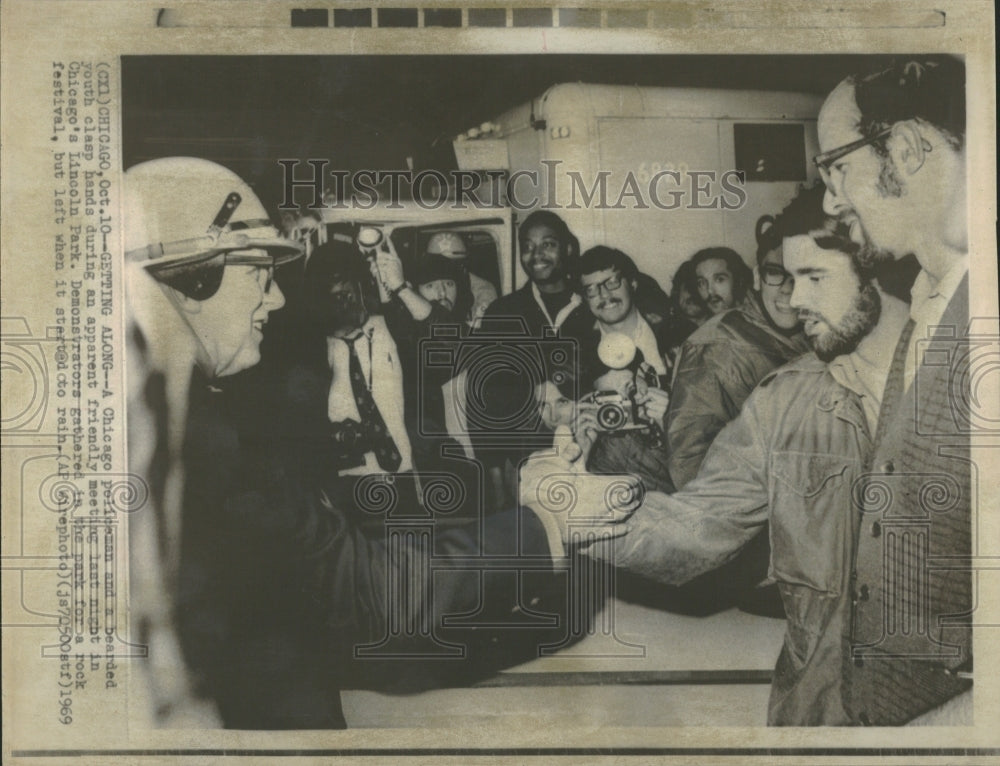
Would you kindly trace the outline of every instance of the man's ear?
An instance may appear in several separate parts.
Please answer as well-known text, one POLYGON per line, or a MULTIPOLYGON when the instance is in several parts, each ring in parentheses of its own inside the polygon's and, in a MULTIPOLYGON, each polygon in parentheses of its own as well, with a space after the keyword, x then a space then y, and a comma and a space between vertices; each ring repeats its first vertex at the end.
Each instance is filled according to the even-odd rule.
POLYGON ((891 158, 899 169, 907 175, 914 175, 924 164, 926 154, 930 149, 930 144, 926 141, 921 132, 920 127, 915 120, 907 120, 894 125, 888 141, 888 147, 891 158))
POLYGON ((761 280, 759 270, 759 266, 755 265, 752 270, 753 276, 752 288, 754 291, 759 293, 761 290, 761 280))

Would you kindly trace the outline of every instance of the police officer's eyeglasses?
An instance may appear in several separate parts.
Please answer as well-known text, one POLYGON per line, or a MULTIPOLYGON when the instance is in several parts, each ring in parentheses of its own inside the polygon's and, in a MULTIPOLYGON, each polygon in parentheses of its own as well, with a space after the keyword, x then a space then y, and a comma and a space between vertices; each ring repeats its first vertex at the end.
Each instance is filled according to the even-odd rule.
POLYGON ((771 264, 761 266, 760 271, 761 279, 764 284, 769 286, 776 287, 783 286, 790 279, 794 281, 794 277, 782 267, 771 264))
POLYGON ((618 274, 607 279, 599 283, 589 285, 584 288, 584 295, 588 298, 595 298, 599 296, 602 289, 608 292, 611 292, 621 287, 623 280, 622 275, 618 274))
POLYGON ((872 144, 890 135, 892 131, 891 126, 871 136, 857 140, 814 156, 813 161, 825 185, 829 188, 831 184, 831 176, 830 169, 834 163, 851 153, 859 149, 872 144))
POLYGON ((262 286, 264 294, 270 292, 274 279, 274 268, 273 259, 269 256, 262 256, 258 254, 234 252, 227 252, 224 255, 226 265, 247 265, 256 267, 258 269, 257 273, 258 281, 260 281, 260 274, 264 271, 265 277, 262 286))

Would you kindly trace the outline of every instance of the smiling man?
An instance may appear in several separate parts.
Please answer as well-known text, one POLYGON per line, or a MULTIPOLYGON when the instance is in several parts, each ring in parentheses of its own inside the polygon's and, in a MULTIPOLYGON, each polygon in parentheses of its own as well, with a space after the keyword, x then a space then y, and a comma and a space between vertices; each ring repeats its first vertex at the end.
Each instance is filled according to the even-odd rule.
MULTIPOLYGON (((636 302, 641 275, 633 260, 624 252, 605 246, 596 246, 581 255, 577 270, 578 288, 594 320, 591 327, 580 335, 581 393, 597 390, 619 390, 626 381, 644 419, 653 423, 646 432, 631 431, 593 432, 595 443, 588 460, 588 469, 594 473, 611 474, 631 472, 641 476, 648 488, 672 489, 667 474, 662 428, 669 400, 666 388, 668 384, 668 356, 673 342, 669 318, 652 312, 644 313, 636 302), (632 360, 625 359, 626 368, 610 370, 597 352, 601 343, 606 338, 614 344, 630 343, 635 350, 632 360), (651 381, 659 385, 648 385, 644 375, 636 375, 640 360, 649 372, 651 381), (609 382, 617 375, 620 383, 609 382)), ((581 414, 593 424, 593 405, 581 405, 581 414)), ((578 430, 586 425, 577 423, 578 430)))
MULTIPOLYGON (((518 239, 520 264, 528 279, 523 287, 497 299, 485 309, 480 328, 483 333, 497 338, 510 337, 510 359, 515 359, 526 341, 533 345, 555 332, 576 336, 577 331, 571 329, 588 316, 580 298, 573 289, 572 274, 579 255, 579 242, 562 219, 552 211, 539 210, 528 215, 518 229, 518 239)), ((535 387, 543 381, 531 379, 531 370, 499 366, 489 376, 482 376, 481 390, 468 390, 469 422, 504 423, 511 415, 522 411, 535 400, 535 387)), ((489 499, 495 508, 506 507, 516 499, 516 464, 531 451, 511 445, 501 448, 495 446, 495 430, 504 431, 505 425, 496 428, 473 430, 470 435, 476 458, 487 468, 491 489, 489 499)), ((511 433, 517 433, 518 425, 510 425, 511 433)))
POLYGON ((868 482, 889 489, 884 507, 866 510, 864 528, 859 540, 855 576, 859 593, 852 617, 851 710, 858 721, 874 723, 937 723, 971 723, 972 630, 968 616, 974 608, 972 571, 966 567, 931 568, 927 559, 967 561, 972 552, 973 507, 977 496, 969 452, 970 410, 968 329, 969 325, 968 244, 966 216, 965 67, 957 58, 941 56, 917 60, 901 60, 887 70, 846 79, 831 92, 818 115, 820 153, 814 160, 828 186, 824 209, 842 220, 873 262, 914 255, 922 268, 913 287, 909 322, 896 347, 880 415, 880 429, 868 482), (895 543, 918 533, 927 555, 911 555, 910 546, 895 543), (899 528, 899 519, 909 519, 910 528, 899 528))
POLYGON ((565 580, 551 568, 548 556, 564 554, 547 530, 548 518, 519 510, 464 524, 453 521, 455 505, 441 509, 441 493, 423 492, 421 507, 407 500, 391 476, 371 493, 338 499, 336 477, 347 418, 364 419, 381 407, 389 422, 363 432, 353 467, 381 472, 404 470, 400 454, 390 455, 385 425, 403 440, 406 432, 394 427, 387 399, 372 388, 386 367, 387 331, 371 323, 360 282, 371 277, 362 256, 348 246, 353 267, 345 268, 333 241, 313 251, 306 281, 318 307, 320 376, 290 376, 285 397, 262 394, 248 403, 232 395, 231 376, 258 363, 262 325, 284 299, 273 277, 273 266, 301 255, 303 246, 280 237, 250 186, 228 169, 201 159, 173 157, 135 165, 123 175, 125 266, 129 315, 129 466, 149 487, 148 502, 129 519, 131 608, 136 640, 149 647, 147 701, 157 724, 250 729, 344 728, 339 691, 343 684, 409 683, 408 689, 470 680, 503 666, 536 657, 540 648, 565 638, 565 580), (443 614, 469 615, 485 604, 491 613, 520 615, 522 599, 542 619, 502 630, 503 643, 489 625, 444 626, 443 614), (432 631, 430 654, 408 626, 401 632, 418 643, 392 644, 380 675, 378 657, 355 663, 355 648, 400 636, 399 624, 432 631), (385 516, 390 512, 432 524, 433 513, 452 514, 425 536, 391 539, 385 516), (431 574, 429 540, 435 555, 482 560, 484 566, 446 578, 431 574), (486 561, 493 557, 524 556, 525 571, 513 593, 505 576, 491 577, 486 561), (436 663, 433 648, 465 646, 461 663, 450 650, 436 663))
MULTIPOLYGON (((234 530, 216 528, 234 455, 232 426, 219 428, 228 403, 219 382, 258 363, 264 326, 271 312, 281 308, 286 300, 273 278, 275 266, 301 256, 302 246, 279 236, 252 189, 230 170, 199 158, 171 157, 138 164, 124 174, 125 274, 129 316, 129 470, 150 485, 149 504, 130 521, 131 586, 138 640, 150 646, 149 705, 159 724, 212 726, 219 723, 213 704, 195 695, 196 688, 219 704, 224 677, 235 667, 249 669, 236 657, 217 665, 209 659, 227 643, 218 637, 234 610, 217 598, 219 583, 210 573, 233 571, 241 546, 219 546, 234 530)), ((268 689, 267 674, 246 674, 268 689)), ((223 723, 230 723, 229 710, 220 711, 223 723)), ((289 699, 275 693, 278 704, 289 699)))
POLYGON ((574 312, 579 312, 580 300, 572 289, 571 274, 579 254, 579 243, 564 221, 552 211, 540 210, 529 215, 519 227, 518 236, 520 263, 529 281, 523 287, 494 301, 485 312, 484 323, 506 317, 516 317, 522 319, 532 337, 541 337, 544 329, 559 329, 574 312))
POLYGON ((751 272, 739 254, 727 247, 713 247, 698 251, 690 258, 695 274, 695 285, 701 299, 713 315, 718 315, 736 306, 742 302, 751 284, 751 272))
MULTIPOLYGON (((845 640, 856 595, 851 569, 861 523, 855 504, 856 481, 863 475, 873 450, 879 400, 888 372, 885 363, 906 320, 906 304, 880 292, 845 230, 824 217, 817 196, 782 225, 784 266, 796 280, 790 303, 809 321, 810 343, 817 353, 807 354, 768 375, 746 401, 740 415, 723 429, 712 445, 696 478, 675 494, 647 493, 640 508, 624 522, 613 518, 597 495, 579 494, 574 515, 609 519, 598 529, 618 531, 610 558, 605 545, 585 549, 589 556, 608 557, 617 567, 669 585, 681 585, 730 561, 768 525, 771 543, 769 575, 777 584, 788 622, 786 636, 774 673, 768 715, 770 725, 845 725, 862 723, 851 703, 850 647, 845 640)), ((569 466, 552 460, 551 473, 569 473, 569 466)))
POLYGON ((662 377, 667 375, 671 337, 668 317, 642 311, 637 301, 641 275, 634 261, 624 252, 605 246, 597 246, 587 251, 581 256, 577 269, 578 288, 594 320, 590 340, 594 341, 582 350, 586 364, 588 354, 596 359, 597 343, 609 333, 620 333, 631 339, 643 354, 644 359, 662 377))

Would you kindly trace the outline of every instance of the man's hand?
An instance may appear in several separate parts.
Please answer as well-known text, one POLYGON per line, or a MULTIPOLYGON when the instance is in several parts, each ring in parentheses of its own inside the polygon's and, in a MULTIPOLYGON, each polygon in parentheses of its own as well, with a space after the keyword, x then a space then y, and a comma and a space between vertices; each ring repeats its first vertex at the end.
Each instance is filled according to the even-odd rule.
POLYGON ((535 453, 521 468, 519 479, 519 503, 533 510, 545 526, 554 555, 561 555, 562 549, 584 538, 591 543, 594 539, 617 537, 627 530, 622 524, 641 504, 644 493, 641 481, 634 476, 624 475, 599 476, 586 473, 583 467, 583 453, 567 428, 561 425, 556 432, 553 451, 535 453))
POLYGON ((589 454, 599 433, 596 417, 598 406, 595 402, 581 401, 576 404, 576 412, 572 426, 574 440, 580 451, 578 459, 582 469, 586 466, 589 454))
POLYGON ((470 313, 470 317, 469 322, 471 327, 477 329, 480 327, 482 318, 490 304, 490 301, 480 301, 475 303, 470 313))
POLYGON ((392 249, 388 250, 379 250, 375 255, 375 264, 378 274, 378 278, 390 294, 404 284, 403 268, 400 259, 392 249))
POLYGON ((661 389, 653 387, 649 387, 643 392, 636 394, 636 403, 642 406, 647 419, 659 424, 662 426, 668 409, 670 399, 669 394, 661 389))

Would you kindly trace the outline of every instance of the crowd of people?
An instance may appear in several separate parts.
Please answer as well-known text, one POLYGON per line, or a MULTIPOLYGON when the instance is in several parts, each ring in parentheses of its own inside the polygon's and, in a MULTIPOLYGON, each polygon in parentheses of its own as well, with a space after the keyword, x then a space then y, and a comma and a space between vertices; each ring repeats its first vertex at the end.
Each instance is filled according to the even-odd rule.
POLYGON ((389 234, 348 229, 303 244, 278 236, 249 186, 224 168, 201 159, 167 158, 135 166, 125 173, 127 245, 134 365, 130 443, 134 468, 151 477, 158 520, 133 530, 147 559, 143 597, 159 604, 139 608, 146 640, 173 650, 190 684, 160 685, 160 710, 180 710, 200 697, 213 700, 222 725, 241 728, 343 727, 338 690, 347 686, 406 688, 470 681, 566 640, 570 557, 614 567, 652 587, 787 620, 787 636, 774 674, 768 721, 774 725, 879 725, 968 719, 971 681, 971 574, 958 568, 929 568, 927 558, 970 556, 972 502, 967 442, 950 414, 949 386, 962 372, 929 361, 935 346, 954 347, 968 323, 963 68, 943 57, 847 79, 829 95, 819 116, 818 181, 758 222, 754 266, 728 247, 703 248, 678 266, 669 293, 612 242, 585 249, 556 211, 538 210, 519 223, 516 237, 525 286, 506 295, 472 262, 462 230, 428 230, 402 246, 389 234), (260 362, 264 324, 285 301, 273 268, 296 259, 301 267, 287 322, 265 378, 236 375, 260 362), (431 556, 522 558, 526 569, 428 571, 431 556), (572 477, 577 505, 554 510, 542 488, 552 476, 572 477), (894 263, 913 255, 921 266, 907 307, 894 263), (609 501, 608 483, 625 479, 633 490, 621 503, 609 501), (393 657, 419 660, 385 668, 375 647, 393 645, 393 657), (391 522, 434 530, 430 536, 389 533, 391 522), (495 615, 479 623, 441 619, 474 612, 495 615), (443 662, 457 646, 464 663, 443 662), (944 474, 932 494, 923 483, 944 474))

